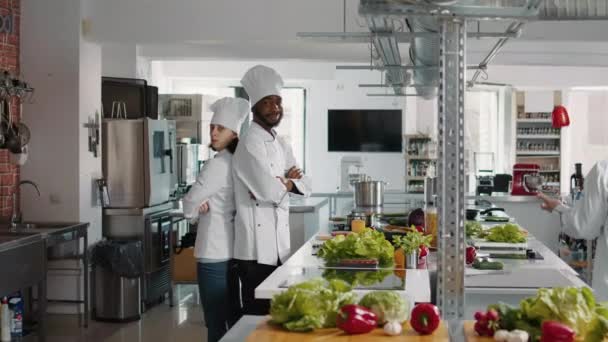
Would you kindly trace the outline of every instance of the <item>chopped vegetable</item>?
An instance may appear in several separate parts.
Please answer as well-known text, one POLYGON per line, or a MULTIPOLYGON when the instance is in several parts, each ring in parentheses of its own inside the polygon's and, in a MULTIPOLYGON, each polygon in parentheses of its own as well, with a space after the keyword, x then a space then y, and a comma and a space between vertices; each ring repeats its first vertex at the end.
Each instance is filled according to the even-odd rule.
POLYGON ((398 235, 393 237, 393 244, 398 248, 402 248, 406 255, 410 254, 417 250, 422 246, 430 246, 432 239, 432 235, 426 235, 417 231, 413 231, 415 232, 410 232, 404 235, 398 235))
POLYGON ((368 333, 377 327, 377 316, 368 309, 358 305, 349 304, 340 308, 337 318, 337 327, 348 334, 361 334, 368 333))
POLYGON ((336 265, 343 259, 355 259, 359 258, 368 259, 376 259, 381 267, 387 267, 393 265, 394 255, 394 248, 390 242, 386 240, 383 233, 367 228, 358 233, 352 233, 346 236, 337 236, 332 239, 325 242, 318 252, 318 256, 324 259, 327 264, 332 265, 336 265))
POLYGON ((378 318, 378 324, 382 326, 387 322, 391 321, 402 322, 408 319, 409 308, 408 304, 397 292, 391 291, 375 291, 367 293, 360 301, 359 305, 366 307, 376 314, 378 318))
POLYGON ((575 331, 566 325, 558 322, 552 321, 546 321, 542 323, 542 331, 541 342, 574 342, 575 338, 575 331))
POLYGON ((394 322, 388 322, 384 325, 383 329, 386 334, 390 336, 396 336, 401 335, 402 331, 402 324, 399 322, 392 321, 394 322))
POLYGON ((465 231, 466 237, 472 237, 476 236, 483 231, 482 225, 479 222, 475 221, 466 221, 465 224, 465 231))
POLYGON ((493 227, 488 230, 488 234, 486 240, 490 242, 518 243, 523 243, 527 240, 526 236, 520 229, 518 225, 507 223, 508 224, 493 227))
POLYGON ((437 329, 440 323, 440 314, 438 309, 436 306, 429 303, 423 303, 415 306, 411 313, 412 317, 411 316, 410 324, 414 330, 420 334, 426 335, 431 334, 437 329))
POLYGON ((356 296, 352 293, 349 285, 339 280, 330 280, 328 284, 324 279, 315 279, 310 281, 305 282, 292 286, 285 291, 274 296, 271 302, 270 312, 271 316, 271 323, 279 325, 291 331, 309 331, 315 329, 327 327, 335 327, 338 309, 347 304, 355 304, 356 296))

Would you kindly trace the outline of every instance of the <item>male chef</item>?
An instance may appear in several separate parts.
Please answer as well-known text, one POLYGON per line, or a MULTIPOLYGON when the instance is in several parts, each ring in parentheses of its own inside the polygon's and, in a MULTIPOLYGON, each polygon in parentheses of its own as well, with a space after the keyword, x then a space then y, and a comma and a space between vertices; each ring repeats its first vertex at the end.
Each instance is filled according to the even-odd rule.
POLYGON ((269 313, 269 300, 255 300, 255 288, 259 285, 283 262, 290 256, 289 193, 308 196, 311 190, 310 179, 304 175, 297 165, 291 147, 274 131, 283 117, 283 110, 281 92, 283 81, 280 75, 273 69, 262 65, 258 65, 248 70, 240 81, 249 96, 253 114, 253 121, 237 147, 233 160, 233 172, 236 207, 234 256, 242 286, 243 313, 251 315, 264 315, 269 313))

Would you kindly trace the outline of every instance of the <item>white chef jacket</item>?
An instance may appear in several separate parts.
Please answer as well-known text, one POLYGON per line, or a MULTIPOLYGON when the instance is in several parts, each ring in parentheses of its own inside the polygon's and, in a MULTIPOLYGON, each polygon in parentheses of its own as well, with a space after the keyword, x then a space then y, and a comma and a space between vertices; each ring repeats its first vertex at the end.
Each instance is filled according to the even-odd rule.
POLYGON ((592 286, 596 295, 600 301, 608 301, 608 236, 605 231, 608 227, 608 160, 596 163, 584 180, 584 196, 570 207, 564 205, 560 205, 554 209, 560 213, 562 225, 565 233, 576 238, 590 240, 598 238, 593 268, 593 277, 592 286))
MULTIPOLYGON (((285 187, 278 177, 285 177, 287 171, 292 167, 297 165, 291 147, 276 135, 275 131, 270 133, 262 128, 258 123, 253 122, 239 143, 234 156, 233 170, 236 206, 234 258, 242 260, 256 260, 260 264, 276 265, 279 258, 283 263, 290 255, 289 204, 289 195, 285 187)), ((304 174, 301 179, 292 181, 299 192, 305 196, 309 196, 311 189, 310 179, 304 174)))
POLYGON ((216 154, 216 156, 205 163, 198 176, 196 181, 183 199, 184 216, 189 219, 199 217, 197 234, 194 254, 197 259, 212 259, 227 260, 232 258, 234 241, 234 224, 235 206, 232 173, 232 153, 225 149, 216 154), (203 202, 208 202, 209 208, 208 212, 199 216, 199 207, 203 202))

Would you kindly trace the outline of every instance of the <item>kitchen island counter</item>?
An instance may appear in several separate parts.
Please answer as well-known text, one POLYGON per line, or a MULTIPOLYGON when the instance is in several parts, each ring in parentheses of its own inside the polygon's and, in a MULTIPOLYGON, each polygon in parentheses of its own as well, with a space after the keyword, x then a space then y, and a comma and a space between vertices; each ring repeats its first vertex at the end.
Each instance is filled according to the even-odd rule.
MULTIPOLYGON (((287 288, 282 287, 285 281, 291 276, 296 276, 304 272, 309 269, 313 270, 318 269, 323 266, 323 260, 313 255, 313 245, 322 244, 316 236, 310 239, 289 258, 283 265, 278 268, 256 288, 255 293, 256 298, 263 299, 270 299, 274 295, 283 291, 287 288)), ((413 305, 415 302, 430 302, 431 296, 429 271, 425 269, 405 269, 404 289, 400 290, 396 290, 413 305)), ((361 296, 371 290, 355 289, 352 291, 361 296)))

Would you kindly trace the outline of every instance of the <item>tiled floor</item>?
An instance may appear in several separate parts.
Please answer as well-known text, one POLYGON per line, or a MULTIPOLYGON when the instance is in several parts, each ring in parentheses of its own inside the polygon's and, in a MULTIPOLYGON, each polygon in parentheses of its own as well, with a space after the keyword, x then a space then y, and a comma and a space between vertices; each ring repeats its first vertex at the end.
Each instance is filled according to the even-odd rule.
MULTIPOLYGON (((65 315, 48 315, 47 342, 96 342, 100 341, 115 342, 186 342, 191 341, 206 342, 206 329, 204 325, 197 287, 193 285, 177 285, 175 290, 176 304, 172 309, 166 304, 158 305, 145 313, 140 321, 129 323, 103 323, 92 320, 88 329, 80 328, 78 324, 78 317, 65 315)), ((32 336, 23 340, 26 342, 34 342, 38 339, 32 336)))

